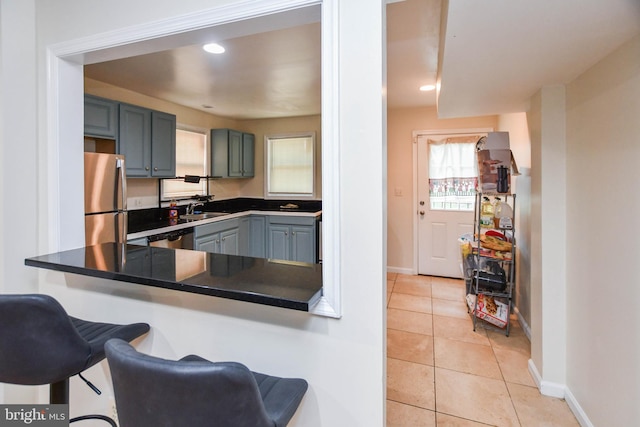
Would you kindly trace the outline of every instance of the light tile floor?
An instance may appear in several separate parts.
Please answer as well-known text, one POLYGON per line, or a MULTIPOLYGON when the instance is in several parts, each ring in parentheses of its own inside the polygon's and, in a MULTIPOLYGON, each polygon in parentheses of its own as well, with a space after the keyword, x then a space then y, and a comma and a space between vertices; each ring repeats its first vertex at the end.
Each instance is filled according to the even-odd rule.
POLYGON ((510 336, 506 337, 504 333, 477 328, 475 333, 464 300, 464 282, 460 280, 388 273, 387 317, 387 427, 469 426, 528 426, 580 427, 564 400, 541 396, 528 371, 528 361, 530 357, 530 342, 517 322, 513 317, 510 336))

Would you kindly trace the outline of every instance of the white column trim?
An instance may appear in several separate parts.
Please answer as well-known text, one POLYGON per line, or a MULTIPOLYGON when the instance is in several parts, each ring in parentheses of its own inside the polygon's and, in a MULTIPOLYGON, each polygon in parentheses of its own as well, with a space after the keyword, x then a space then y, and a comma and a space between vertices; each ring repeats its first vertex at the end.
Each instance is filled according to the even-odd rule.
MULTIPOLYGON (((323 298, 311 311, 313 314, 341 318, 341 308, 340 175, 340 124, 339 45, 339 9, 337 0, 249 0, 187 14, 67 41, 49 46, 47 58, 47 77, 48 161, 49 251, 54 252, 60 250, 65 244, 61 234, 62 207, 60 201, 65 182, 59 182, 65 159, 60 157, 60 134, 69 124, 64 122, 65 114, 60 113, 75 101, 66 101, 62 106, 61 86, 66 82, 74 82, 73 72, 59 67, 62 61, 81 65, 124 56, 123 52, 132 53, 157 50, 160 44, 182 44, 190 32, 252 18, 265 17, 268 25, 277 25, 279 13, 285 12, 305 20, 313 20, 317 11, 307 7, 321 4, 322 48, 322 80, 323 102, 322 108, 323 166, 323 235, 325 239, 323 259, 323 298)), ((254 24, 252 31, 257 31, 254 24)))

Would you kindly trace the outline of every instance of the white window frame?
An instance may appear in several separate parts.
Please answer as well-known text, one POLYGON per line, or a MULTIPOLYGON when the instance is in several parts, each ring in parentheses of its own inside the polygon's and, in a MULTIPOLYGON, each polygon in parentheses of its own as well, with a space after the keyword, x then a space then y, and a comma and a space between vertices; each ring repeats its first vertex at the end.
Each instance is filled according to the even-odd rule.
MULTIPOLYGON (((202 129, 198 129, 180 125, 176 130, 176 176, 184 176, 178 172, 177 156, 179 139, 177 134, 180 132, 188 132, 203 135, 204 139, 203 166, 203 172, 198 176, 207 176, 210 169, 210 144, 208 132, 202 129)), ((174 199, 183 199, 188 198, 196 194, 208 195, 207 178, 201 179, 199 184, 192 184, 189 186, 193 187, 193 191, 181 193, 171 194, 167 195, 164 188, 166 184, 173 181, 169 179, 161 179, 160 187, 161 201, 168 201, 174 199)), ((183 179, 179 179, 178 181, 183 181, 183 179)))
POLYGON ((293 199, 302 200, 307 199, 311 200, 316 199, 317 190, 316 175, 316 171, 317 163, 316 159, 317 155, 316 133, 312 131, 308 132, 302 132, 264 135, 264 168, 265 172, 264 187, 264 194, 266 199, 293 199), (282 139, 293 139, 296 138, 311 138, 312 148, 311 169, 312 189, 310 193, 282 192, 274 192, 270 191, 270 185, 272 172, 270 165, 271 161, 270 154, 271 154, 270 145, 271 141, 282 139))

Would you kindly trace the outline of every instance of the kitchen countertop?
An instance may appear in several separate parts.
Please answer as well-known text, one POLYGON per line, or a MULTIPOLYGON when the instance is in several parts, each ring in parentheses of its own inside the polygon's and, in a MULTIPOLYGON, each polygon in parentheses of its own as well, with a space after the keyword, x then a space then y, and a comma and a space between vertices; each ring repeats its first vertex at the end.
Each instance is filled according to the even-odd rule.
MULTIPOLYGON (((128 230, 127 239, 132 240, 158 234, 166 233, 182 229, 249 215, 276 215, 321 217, 322 211, 322 201, 285 201, 244 198, 208 202, 199 208, 202 212, 222 212, 226 214, 218 217, 198 220, 187 220, 180 218, 168 218, 168 208, 157 208, 142 210, 129 210, 128 230), (299 207, 295 209, 282 208, 288 203, 294 203, 299 207)), ((186 206, 178 206, 180 215, 185 213, 186 206)))
POLYGON ((133 284, 163 288, 303 311, 309 311, 319 300, 322 294, 322 265, 314 264, 217 254, 197 251, 108 243, 29 258, 25 260, 25 265, 58 271, 125 282, 133 284))

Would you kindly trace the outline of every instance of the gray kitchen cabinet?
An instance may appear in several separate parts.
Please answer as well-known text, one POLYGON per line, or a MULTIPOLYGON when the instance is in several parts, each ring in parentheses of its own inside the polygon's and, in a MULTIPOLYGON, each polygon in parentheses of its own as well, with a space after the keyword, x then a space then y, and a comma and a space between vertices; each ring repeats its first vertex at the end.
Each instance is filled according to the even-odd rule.
POLYGON ((251 215, 249 218, 248 247, 248 251, 247 255, 251 257, 262 258, 266 258, 266 217, 262 215, 251 215))
POLYGON ((129 177, 155 177, 160 178, 175 177, 176 117, 172 114, 151 110, 146 108, 122 103, 119 107, 119 153, 125 155, 127 175, 129 177))
POLYGON ((87 136, 112 139, 116 140, 118 132, 118 102, 90 95, 84 95, 84 135, 87 136))
POLYGON ((211 129, 211 176, 218 178, 244 178, 253 177, 255 172, 255 136, 249 133, 245 133, 230 129, 211 129))
POLYGON ((240 255, 240 225, 238 219, 229 219, 195 227, 194 232, 194 249, 201 251, 231 255, 240 255))
POLYGON ((267 258, 279 259, 312 263, 316 263, 316 222, 314 217, 270 216, 267 228, 267 258))

